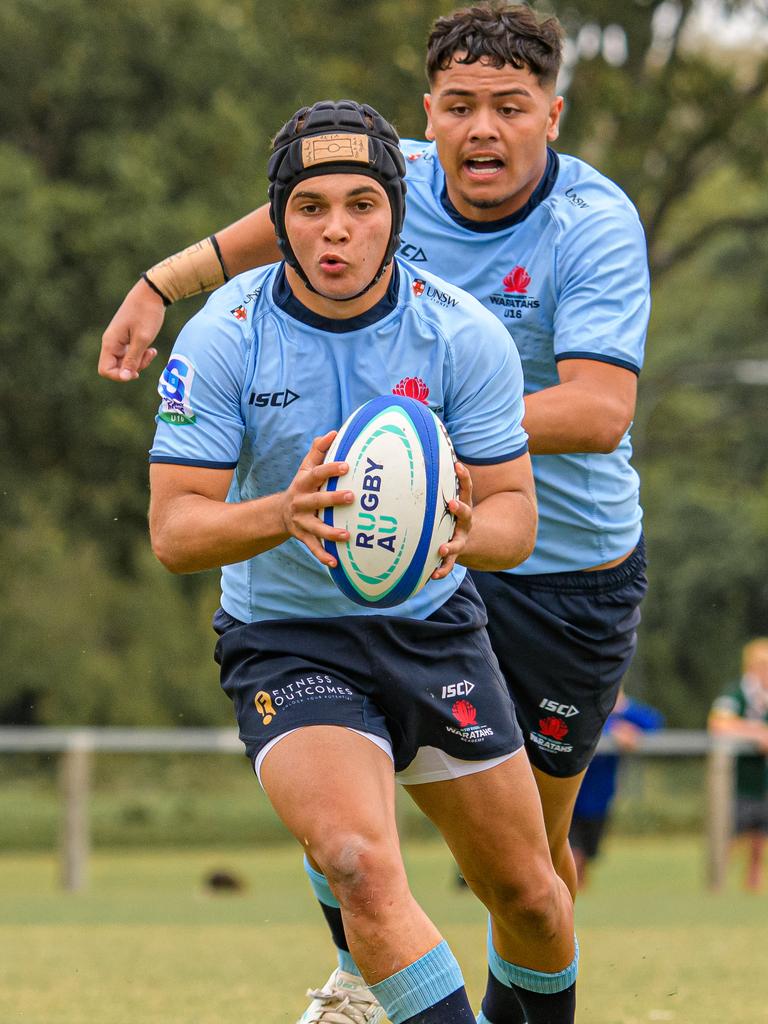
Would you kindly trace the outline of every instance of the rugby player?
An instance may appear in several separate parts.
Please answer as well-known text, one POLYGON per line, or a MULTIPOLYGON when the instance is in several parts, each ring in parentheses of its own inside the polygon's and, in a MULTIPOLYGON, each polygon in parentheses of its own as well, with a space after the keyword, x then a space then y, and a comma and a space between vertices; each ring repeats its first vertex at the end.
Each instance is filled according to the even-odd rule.
MULTIPOLYGON (((539 534, 532 557, 511 570, 474 575, 488 609, 490 635, 514 701, 541 797, 552 856, 558 872, 575 893, 576 875, 567 837, 577 791, 635 650, 640 603, 646 588, 638 478, 631 464, 630 432, 649 312, 649 283, 644 235, 635 208, 618 187, 584 162, 554 151, 563 103, 555 88, 562 55, 562 28, 554 18, 540 18, 526 6, 480 4, 437 20, 428 41, 427 66, 430 90, 424 99, 429 142, 404 142, 409 196, 400 254, 419 269, 433 271, 472 293, 506 326, 519 350, 525 374, 525 416, 539 506, 539 534)), ((166 302, 223 281, 225 267, 232 273, 275 258, 277 251, 267 209, 262 207, 194 248, 148 272, 149 279, 164 277, 166 302)), ((142 279, 131 290, 104 335, 99 372, 114 380, 132 379, 155 357, 150 345, 163 321, 163 299, 142 279)))
POLYGON ((269 165, 270 211, 284 260, 240 275, 219 289, 180 334, 159 384, 161 404, 152 451, 150 525, 154 553, 170 570, 182 573, 222 566, 222 604, 214 619, 222 686, 233 701, 247 755, 278 815, 302 845, 346 958, 324 988, 315 992, 306 1020, 379 1021, 385 1012, 392 1024, 469 1024, 474 1021, 458 964, 440 934, 410 894, 398 844, 394 808, 395 775, 442 832, 466 878, 490 912, 489 957, 507 999, 521 1002, 531 1024, 572 1024, 577 961, 570 892, 552 867, 538 795, 510 698, 484 628, 486 611, 465 568, 509 569, 531 554, 536 530, 535 496, 523 418, 522 372, 517 352, 499 321, 469 295, 395 257, 404 215, 405 165, 394 129, 371 108, 343 100, 300 109, 276 136, 269 165), (353 500, 349 491, 323 489, 348 466, 323 462, 339 424, 366 399, 401 388, 404 380, 417 380, 442 417, 459 454, 460 499, 450 502, 458 527, 440 553, 444 561, 424 589, 394 609, 362 608, 337 590, 325 568, 336 563, 321 539, 345 543, 350 536, 315 515, 323 508, 353 500), (458 714, 454 690, 461 683, 470 694, 471 716, 458 714), (292 402, 253 403, 253 393, 287 394, 292 402))

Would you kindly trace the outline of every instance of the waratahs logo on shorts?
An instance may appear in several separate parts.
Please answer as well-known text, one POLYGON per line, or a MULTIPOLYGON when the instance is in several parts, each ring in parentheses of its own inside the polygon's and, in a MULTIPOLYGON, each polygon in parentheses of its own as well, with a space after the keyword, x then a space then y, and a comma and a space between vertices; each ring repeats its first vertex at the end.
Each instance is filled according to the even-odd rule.
POLYGON ((463 698, 455 701, 451 707, 451 713, 459 725, 459 729, 451 725, 446 726, 446 731, 457 736, 463 741, 469 743, 478 743, 489 737, 495 735, 490 727, 479 725, 477 721, 477 708, 468 700, 463 698))
POLYGON ((174 354, 169 361, 158 382, 158 392, 162 400, 159 418, 165 422, 175 426, 189 425, 195 423, 196 417, 191 405, 190 399, 195 372, 195 368, 189 358, 180 354, 174 354))
POLYGON ((503 284, 505 293, 525 294, 531 282, 531 276, 523 266, 517 265, 504 277, 503 284))
POLYGON ((494 311, 501 317, 513 320, 519 320, 523 318, 526 310, 539 308, 540 304, 539 300, 534 296, 529 295, 528 290, 532 282, 532 278, 527 269, 519 264, 512 268, 504 277, 502 281, 503 292, 490 294, 489 298, 491 305, 502 308, 494 311))
POLYGON ((451 709, 452 713, 459 723, 462 728, 475 725, 477 724, 477 713, 476 709, 472 703, 465 699, 460 699, 454 703, 451 709))
POLYGON ((426 405, 430 389, 421 377, 404 377, 392 389, 392 393, 396 395, 408 397, 420 402, 426 405))
POLYGON ((570 753, 573 749, 572 744, 563 742, 569 731, 568 726, 562 718, 553 715, 539 720, 538 731, 530 732, 530 739, 543 750, 556 753, 570 753))

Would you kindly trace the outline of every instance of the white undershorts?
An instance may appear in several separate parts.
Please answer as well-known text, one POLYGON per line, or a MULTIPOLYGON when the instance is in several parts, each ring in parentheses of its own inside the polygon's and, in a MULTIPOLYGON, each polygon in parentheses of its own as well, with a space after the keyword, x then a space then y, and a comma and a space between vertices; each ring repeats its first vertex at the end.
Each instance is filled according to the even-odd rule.
MULTIPOLYGON (((402 785, 415 785, 448 780, 485 771, 506 761, 520 752, 523 748, 497 757, 485 760, 465 760, 454 757, 434 746, 424 746, 419 748, 415 757, 405 769, 395 774, 395 781, 402 785)), ((262 748, 253 763, 254 770, 261 784, 260 770, 265 756, 274 746, 291 733, 300 730, 294 729, 281 734, 273 739, 262 748)), ((376 735, 355 729, 349 730, 369 740, 386 753, 394 763, 390 741, 376 735)))

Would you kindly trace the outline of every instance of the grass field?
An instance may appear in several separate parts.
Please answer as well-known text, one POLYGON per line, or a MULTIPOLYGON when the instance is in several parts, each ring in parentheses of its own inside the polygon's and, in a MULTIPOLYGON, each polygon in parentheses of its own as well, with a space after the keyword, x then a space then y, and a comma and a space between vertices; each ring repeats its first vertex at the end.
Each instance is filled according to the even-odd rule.
MULTIPOLYGON (((59 887, 54 856, 34 853, 0 856, 0 1024, 294 1024, 306 1004, 304 988, 323 984, 334 963, 326 929, 303 877, 298 850, 280 845, 254 851, 101 852, 93 856, 87 893, 65 894, 59 887), (214 869, 225 869, 243 878, 244 891, 231 895, 207 894, 202 879, 214 869)), ((577 914, 582 953, 578 1024, 644 1024, 652 1021, 679 1024, 755 1024, 768 1018, 764 979, 768 941, 768 896, 751 897, 740 892, 734 878, 722 895, 703 892, 701 852, 696 839, 613 839, 593 876, 591 888, 580 897, 577 914)), ((484 982, 484 915, 472 896, 453 887, 451 862, 438 841, 408 842, 406 856, 415 893, 451 943, 462 964, 473 1004, 478 1005, 484 982)))

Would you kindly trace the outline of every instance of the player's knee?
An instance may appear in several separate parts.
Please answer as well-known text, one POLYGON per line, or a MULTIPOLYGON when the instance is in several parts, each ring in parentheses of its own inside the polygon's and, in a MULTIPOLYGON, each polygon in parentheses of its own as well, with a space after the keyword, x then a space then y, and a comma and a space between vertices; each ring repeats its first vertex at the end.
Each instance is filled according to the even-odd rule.
POLYGON ((381 901, 397 887, 404 883, 404 874, 399 856, 385 841, 355 833, 347 833, 322 840, 311 852, 313 857, 320 866, 332 890, 343 907, 358 913, 375 913, 381 901))
POLYGON ((540 939, 551 939, 558 935, 564 923, 564 917, 571 913, 572 904, 564 883, 550 870, 543 869, 539 871, 532 870, 521 878, 502 882, 496 885, 485 901, 492 915, 510 929, 540 939))

